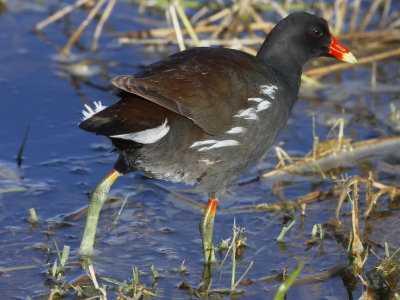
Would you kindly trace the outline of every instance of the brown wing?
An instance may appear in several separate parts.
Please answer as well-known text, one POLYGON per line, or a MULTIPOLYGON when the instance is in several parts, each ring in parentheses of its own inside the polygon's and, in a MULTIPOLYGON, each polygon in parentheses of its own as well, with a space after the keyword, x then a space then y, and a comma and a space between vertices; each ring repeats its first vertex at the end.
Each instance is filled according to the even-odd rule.
POLYGON ((232 118, 240 110, 249 106, 248 98, 257 96, 259 92, 259 87, 266 79, 263 69, 257 62, 256 58, 243 52, 229 49, 215 48, 194 48, 170 56, 148 67, 135 76, 119 76, 112 79, 112 83, 117 87, 130 93, 135 94, 192 120, 206 132, 213 135, 221 134, 232 126, 232 118))

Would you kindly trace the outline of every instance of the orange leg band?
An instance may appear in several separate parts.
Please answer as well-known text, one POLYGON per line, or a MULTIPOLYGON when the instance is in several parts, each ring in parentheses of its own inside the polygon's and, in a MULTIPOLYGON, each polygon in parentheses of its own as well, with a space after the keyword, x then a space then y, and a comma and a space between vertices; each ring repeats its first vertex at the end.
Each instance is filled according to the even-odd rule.
POLYGON ((113 184, 118 177, 123 175, 114 169, 104 178, 104 179, 104 181, 110 182, 110 184, 113 184))
POLYGON ((204 217, 208 219, 208 218, 213 217, 214 217, 215 214, 217 209, 218 201, 217 199, 209 199, 206 207, 204 213, 204 217))
POLYGON ((218 199, 209 199, 207 205, 204 210, 204 213, 199 225, 200 233, 202 241, 205 262, 212 262, 216 260, 215 258, 214 247, 212 241, 213 232, 214 218, 216 211, 218 203, 218 199))

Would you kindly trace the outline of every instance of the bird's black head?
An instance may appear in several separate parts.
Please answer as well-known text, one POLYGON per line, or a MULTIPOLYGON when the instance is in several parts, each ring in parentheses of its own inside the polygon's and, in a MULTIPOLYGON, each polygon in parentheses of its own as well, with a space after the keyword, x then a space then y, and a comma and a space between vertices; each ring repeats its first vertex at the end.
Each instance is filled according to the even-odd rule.
POLYGON ((279 22, 267 37, 263 45, 258 54, 259 57, 263 57, 263 60, 282 58, 282 60, 292 60, 297 62, 302 65, 309 59, 314 57, 325 56, 335 57, 344 61, 352 63, 356 63, 356 60, 349 50, 337 41, 330 32, 327 22, 325 20, 314 15, 303 12, 299 12, 290 15, 279 22))

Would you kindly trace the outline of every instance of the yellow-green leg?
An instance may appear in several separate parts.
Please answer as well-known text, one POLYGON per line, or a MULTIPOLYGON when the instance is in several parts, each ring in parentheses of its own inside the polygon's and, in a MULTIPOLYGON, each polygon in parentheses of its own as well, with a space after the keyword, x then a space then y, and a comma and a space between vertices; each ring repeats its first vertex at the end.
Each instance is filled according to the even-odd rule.
POLYGON ((203 249, 204 259, 205 262, 215 262, 216 260, 214 251, 213 240, 213 231, 214 219, 218 203, 218 199, 209 199, 199 226, 203 249))
POLYGON ((79 255, 92 255, 96 231, 100 212, 102 207, 107 199, 110 188, 117 178, 122 175, 122 174, 115 170, 113 170, 96 186, 91 195, 89 204, 87 217, 84 231, 79 250, 79 255))

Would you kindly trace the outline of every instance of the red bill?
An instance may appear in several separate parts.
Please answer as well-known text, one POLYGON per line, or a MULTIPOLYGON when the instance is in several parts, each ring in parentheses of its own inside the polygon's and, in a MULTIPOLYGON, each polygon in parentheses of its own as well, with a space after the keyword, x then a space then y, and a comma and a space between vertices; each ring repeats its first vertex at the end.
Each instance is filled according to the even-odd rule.
POLYGON ((352 64, 357 63, 357 60, 351 52, 344 46, 331 34, 331 37, 332 41, 329 49, 329 53, 333 56, 341 60, 352 64))

